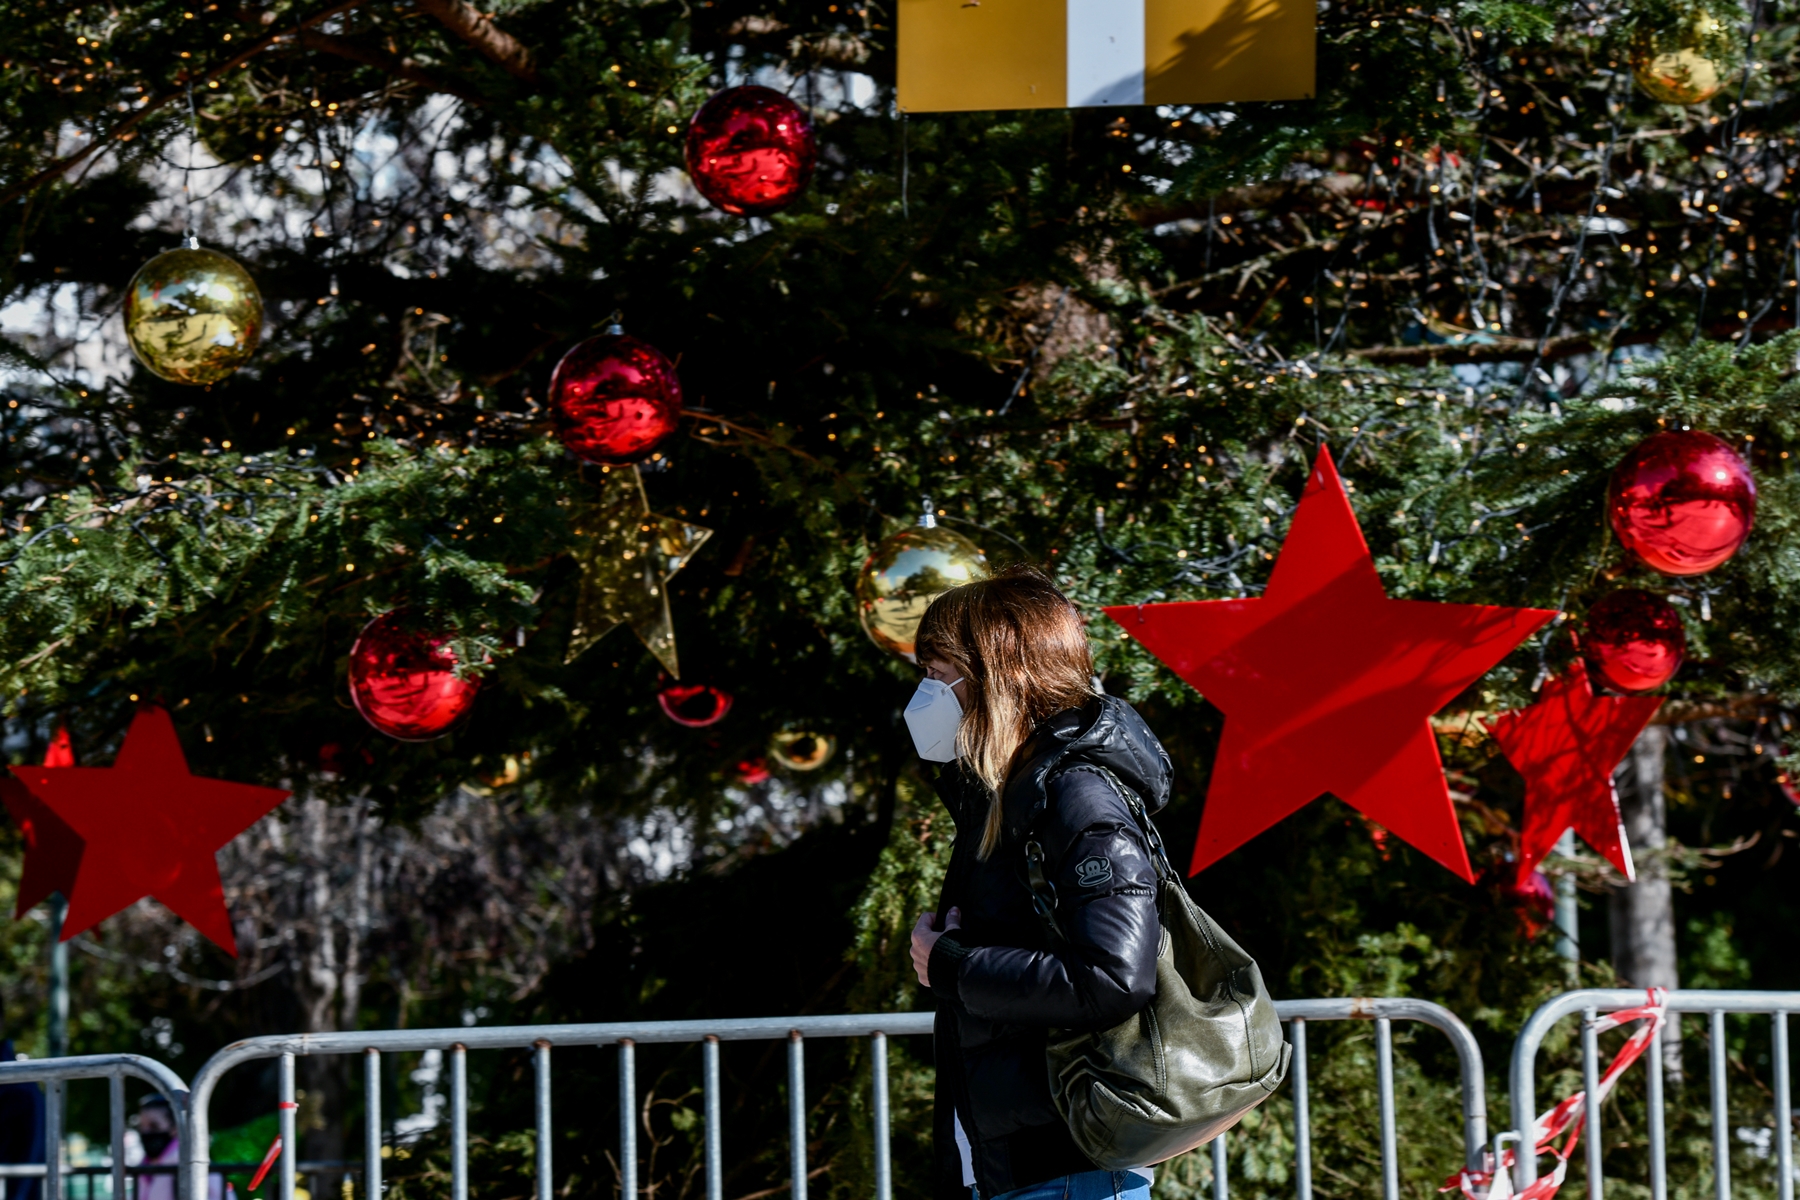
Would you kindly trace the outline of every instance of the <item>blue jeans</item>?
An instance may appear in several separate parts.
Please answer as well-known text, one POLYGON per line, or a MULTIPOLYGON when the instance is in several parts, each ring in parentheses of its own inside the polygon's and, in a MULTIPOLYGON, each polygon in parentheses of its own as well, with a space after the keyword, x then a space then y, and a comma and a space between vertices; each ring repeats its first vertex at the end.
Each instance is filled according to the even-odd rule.
MULTIPOLYGON (((1095 1170, 1058 1177, 995 1197, 990 1200, 1150 1200, 1150 1183, 1144 1176, 1128 1171, 1108 1172, 1095 1170)), ((977 1188, 970 1188, 971 1200, 983 1200, 977 1188)))

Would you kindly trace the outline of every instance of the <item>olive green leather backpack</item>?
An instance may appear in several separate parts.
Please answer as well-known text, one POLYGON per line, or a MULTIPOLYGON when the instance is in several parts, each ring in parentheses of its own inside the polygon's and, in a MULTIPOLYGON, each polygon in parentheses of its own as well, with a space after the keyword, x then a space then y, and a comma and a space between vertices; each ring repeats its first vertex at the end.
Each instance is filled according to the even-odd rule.
MULTIPOLYGON (((1126 803, 1150 845, 1158 876, 1158 911, 1161 926, 1155 996, 1142 1011, 1111 1028, 1092 1032, 1051 1030, 1047 1058, 1053 1096, 1078 1148, 1102 1170, 1120 1170, 1158 1163, 1195 1148, 1227 1130, 1275 1091, 1285 1077, 1291 1052, 1257 964, 1189 897, 1140 798, 1106 769, 1083 763, 1081 768, 1099 770, 1126 803)), ((1027 868, 1035 906, 1055 942, 1067 943, 1055 916, 1055 890, 1044 875, 1042 850, 1034 838, 1026 844, 1027 868)))

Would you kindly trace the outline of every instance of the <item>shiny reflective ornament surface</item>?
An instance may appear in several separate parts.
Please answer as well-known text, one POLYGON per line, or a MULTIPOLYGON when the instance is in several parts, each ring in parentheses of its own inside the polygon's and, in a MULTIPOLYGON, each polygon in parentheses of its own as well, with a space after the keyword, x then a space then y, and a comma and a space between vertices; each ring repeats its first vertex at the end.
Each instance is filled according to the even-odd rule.
POLYGON ((1684 659, 1686 633, 1676 609, 1661 596, 1635 589, 1624 589, 1605 596, 1589 610, 1580 642, 1595 679, 1618 692, 1637 693, 1657 689, 1673 677, 1684 659))
POLYGON ((363 630, 351 651, 349 669, 350 696, 359 713, 379 732, 401 741, 427 741, 447 734, 472 708, 479 686, 475 678, 460 679, 454 674, 458 662, 448 649, 449 636, 419 629, 414 615, 396 609, 374 619, 363 630))
POLYGON ((1720 22, 1703 13, 1668 30, 1642 34, 1633 42, 1632 63, 1634 79, 1645 93, 1659 102, 1686 106, 1700 104, 1714 97, 1741 68, 1741 55, 1732 44, 1730 34, 1720 22))
POLYGON ((810 121, 801 107, 780 93, 765 87, 750 85, 721 90, 694 115, 687 134, 686 157, 688 173, 705 199, 729 214, 753 216, 774 212, 790 204, 804 189, 812 176, 818 152, 810 121))
POLYGON ((665 715, 677 724, 691 728, 704 728, 719 722, 730 712, 734 699, 731 694, 710 685, 685 685, 675 684, 663 688, 657 695, 658 703, 665 715))
POLYGON ((1757 490, 1748 466, 1730 445, 1714 435, 1699 431, 1667 431, 1651 436, 1633 448, 1615 470, 1609 487, 1608 510, 1613 529, 1626 549, 1650 568, 1671 576, 1690 576, 1709 572, 1733 556, 1753 528, 1757 490))
POLYGON ((570 350, 555 367, 549 386, 550 404, 559 439, 574 455, 595 464, 624 465, 641 461, 678 426, 682 400, 680 384, 673 364, 655 348, 626 334, 615 324, 605 334, 587 339, 570 350))
POLYGON ((917 526, 884 537, 860 569, 855 588, 862 625, 876 645, 911 662, 916 661, 913 644, 919 623, 933 599, 948 589, 989 576, 990 572, 982 550, 967 538, 937 525, 928 505, 917 526))
POLYGON ((782 766, 792 771, 805 772, 817 769, 825 765, 835 753, 835 740, 830 736, 809 731, 783 730, 772 736, 769 754, 782 766))
POLYGON ((127 287, 123 321, 132 352, 149 371, 166 380, 187 385, 207 385, 228 377, 251 358, 260 340, 264 309, 258 289, 247 271, 232 258, 191 243, 156 256, 140 268, 127 287))

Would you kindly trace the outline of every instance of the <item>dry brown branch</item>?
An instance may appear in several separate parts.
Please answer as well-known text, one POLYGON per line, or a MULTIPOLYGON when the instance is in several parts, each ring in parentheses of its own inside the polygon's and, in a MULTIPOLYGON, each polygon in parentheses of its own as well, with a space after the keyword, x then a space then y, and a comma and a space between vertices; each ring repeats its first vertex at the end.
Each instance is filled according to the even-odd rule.
POLYGON ((461 85, 440 79, 416 65, 411 60, 343 38, 309 29, 301 32, 297 40, 300 46, 373 67, 397 78, 418 84, 432 91, 451 95, 478 105, 484 101, 477 93, 461 85))
POLYGON ((532 51, 516 38, 499 27, 492 18, 464 0, 417 0, 418 8, 437 19, 445 28, 484 57, 520 81, 536 87, 540 82, 532 51))

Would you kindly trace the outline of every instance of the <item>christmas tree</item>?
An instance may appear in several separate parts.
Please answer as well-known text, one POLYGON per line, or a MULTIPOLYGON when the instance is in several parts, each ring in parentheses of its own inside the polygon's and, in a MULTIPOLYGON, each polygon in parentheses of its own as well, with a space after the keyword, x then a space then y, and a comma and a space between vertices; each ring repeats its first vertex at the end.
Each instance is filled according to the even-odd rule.
MULTIPOLYGON (((1475 1022, 1496 1065, 1520 1017, 1566 978, 1515 878, 1522 786, 1481 722, 1524 705, 1577 658, 1590 608, 1629 587, 1673 603, 1687 655, 1622 781, 1640 880, 1633 888, 1586 851, 1549 866, 1586 887, 1582 979, 1790 986, 1774 931, 1791 912, 1790 706, 1800 699, 1795 367, 1794 26, 1730 2, 1323 4, 1313 98, 1272 102, 910 114, 896 107, 896 8, 869 4, 516 2, 80 4, 16 2, 0 57, 5 466, 0 478, 0 687, 12 760, 35 763, 58 725, 104 763, 142 703, 169 708, 197 773, 294 789, 284 820, 312 840, 256 835, 227 856, 241 966, 185 941, 177 971, 240 988, 221 1010, 179 975, 143 973, 174 921, 137 909, 80 960, 90 1050, 127 1045, 154 1008, 195 1061, 232 1033, 512 1014, 584 1019, 916 1006, 900 941, 932 887, 946 833, 898 717, 917 672, 866 634, 855 588, 866 561, 922 511, 998 563, 1043 563, 1088 616, 1105 689, 1138 704, 1174 752, 1183 782, 1162 826, 1179 857, 1194 842, 1221 713, 1100 614, 1101 607, 1261 595, 1320 447, 1331 448, 1389 598, 1544 608, 1561 614, 1439 714, 1473 888, 1333 801, 1299 813, 1193 881, 1194 893, 1262 962, 1279 995, 1418 994, 1475 1022), (1626 552, 1607 517, 1608 480, 1634 445, 1663 431, 1715 433, 1749 464, 1757 489, 1754 533, 1715 570, 1671 577, 1626 552), (687 173, 691 121, 711 96, 752 84, 790 97, 817 139, 810 182, 767 212, 723 212, 687 173), (567 351, 617 325, 673 366, 669 435, 615 461, 566 449, 552 373, 567 351), (264 320, 210 328, 203 362, 172 364, 132 279, 189 235, 253 279, 264 320), (372 618, 397 610, 467 714, 416 742, 388 737, 351 702, 352 649, 372 618), (776 985, 746 985, 744 896, 790 897, 779 922, 810 931, 776 985), (391 891, 358 919, 301 894, 301 878, 347 880, 350 843, 391 891), (730 972, 699 977, 669 940, 716 948, 730 972), (452 848, 462 819, 506 860, 452 848), (467 971, 445 970, 438 952, 475 943, 467 971), (1642 931, 1673 913, 1675 943, 1642 931)), ((1422 1042, 1412 1110, 1435 1125, 1408 1174, 1439 1179, 1461 1156, 1422 1042)), ((863 1178, 843 1132, 833 1187, 863 1178)), ((608 1187, 596 1148, 571 1186, 608 1187)), ((1347 1034, 1332 1063, 1354 1071, 1362 1045, 1347 1034)), ((42 985, 21 966, 9 1008, 42 985)), ((10 932, 22 963, 42 935, 10 932)))

